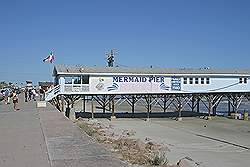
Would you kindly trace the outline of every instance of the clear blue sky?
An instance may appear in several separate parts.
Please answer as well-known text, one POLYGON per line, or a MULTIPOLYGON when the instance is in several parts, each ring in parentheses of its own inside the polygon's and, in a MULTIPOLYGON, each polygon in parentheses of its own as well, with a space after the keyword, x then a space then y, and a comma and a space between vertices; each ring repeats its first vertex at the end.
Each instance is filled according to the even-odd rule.
POLYGON ((174 68, 188 67, 197 68, 207 66, 214 68, 250 68, 250 0, 244 0, 87 0, 0 0, 0 81, 10 81, 20 83, 26 80, 41 81, 51 80, 52 65, 41 62, 52 49, 56 53, 55 64, 81 64, 89 66, 105 66, 105 53, 114 48, 118 51, 115 63, 130 67, 147 67, 151 65, 155 67, 174 68))

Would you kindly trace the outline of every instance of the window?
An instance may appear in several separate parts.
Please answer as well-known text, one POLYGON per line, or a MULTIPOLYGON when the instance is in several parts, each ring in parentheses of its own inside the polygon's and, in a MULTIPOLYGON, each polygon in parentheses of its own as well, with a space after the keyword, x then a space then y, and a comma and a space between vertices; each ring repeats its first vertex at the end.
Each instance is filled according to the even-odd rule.
POLYGON ((187 84, 187 78, 184 78, 184 79, 183 83, 186 84, 187 84))
POLYGON ((239 83, 242 83, 247 84, 247 78, 239 78, 239 83))
POLYGON ((72 77, 65 77, 65 84, 72 84, 72 77))
POLYGON ((204 78, 201 78, 201 84, 204 84, 204 78))
POLYGON ((193 84, 193 78, 189 78, 189 84, 193 84))
POLYGON ((195 78, 195 84, 199 84, 199 78, 195 78))
POLYGON ((83 75, 82 78, 82 84, 89 84, 89 75, 83 75))
POLYGON ((206 84, 210 84, 210 78, 206 78, 206 84))
POLYGON ((79 76, 75 76, 74 78, 73 76, 74 84, 81 84, 81 77, 79 76))
POLYGON ((246 85, 247 81, 247 78, 244 78, 244 82, 246 85))
POLYGON ((243 78, 239 78, 239 83, 243 83, 243 78))

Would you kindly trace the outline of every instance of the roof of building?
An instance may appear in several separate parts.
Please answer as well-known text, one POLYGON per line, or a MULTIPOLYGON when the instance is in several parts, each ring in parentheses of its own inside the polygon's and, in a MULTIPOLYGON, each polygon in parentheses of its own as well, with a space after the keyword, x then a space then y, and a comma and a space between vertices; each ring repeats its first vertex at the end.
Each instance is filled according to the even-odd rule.
POLYGON ((250 75, 250 69, 214 69, 207 67, 195 69, 193 68, 134 68, 114 67, 95 67, 97 66, 92 67, 80 65, 55 65, 53 73, 54 76, 60 74, 82 74, 80 73, 89 74, 140 74, 150 74, 148 75, 157 74, 208 74, 230 74, 235 75, 233 74, 246 75, 250 75))
POLYGON ((41 81, 43 82, 38 82, 38 85, 41 86, 50 86, 54 84, 53 82, 47 81, 41 81))

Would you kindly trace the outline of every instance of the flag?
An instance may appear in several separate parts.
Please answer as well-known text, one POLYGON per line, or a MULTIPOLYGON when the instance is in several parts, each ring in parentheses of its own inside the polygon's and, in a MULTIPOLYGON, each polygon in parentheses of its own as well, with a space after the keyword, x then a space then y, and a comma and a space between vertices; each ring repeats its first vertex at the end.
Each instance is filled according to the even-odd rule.
POLYGON ((43 58, 43 62, 48 62, 52 63, 54 60, 54 56, 53 52, 49 52, 51 53, 44 59, 43 58))

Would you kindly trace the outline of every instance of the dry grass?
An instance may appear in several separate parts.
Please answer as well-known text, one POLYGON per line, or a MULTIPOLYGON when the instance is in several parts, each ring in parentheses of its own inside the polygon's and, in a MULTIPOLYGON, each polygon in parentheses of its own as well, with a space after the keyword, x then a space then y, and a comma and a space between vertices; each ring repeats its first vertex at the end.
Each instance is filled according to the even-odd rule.
POLYGON ((106 127, 97 122, 91 122, 80 120, 81 121, 77 121, 77 125, 83 130, 90 136, 96 139, 98 142, 103 144, 109 149, 113 152, 117 154, 121 157, 121 159, 133 164, 152 166, 160 166, 169 167, 166 152, 168 150, 167 148, 157 144, 150 141, 144 142, 138 139, 131 138, 136 132, 132 131, 124 130, 118 138, 114 138, 114 133, 107 132, 107 129, 111 128, 110 127, 106 127))
POLYGON ((80 121, 82 122, 78 121, 77 124, 80 128, 90 136, 92 137, 96 137, 95 136, 97 132, 97 130, 92 127, 88 124, 84 122, 80 121))

